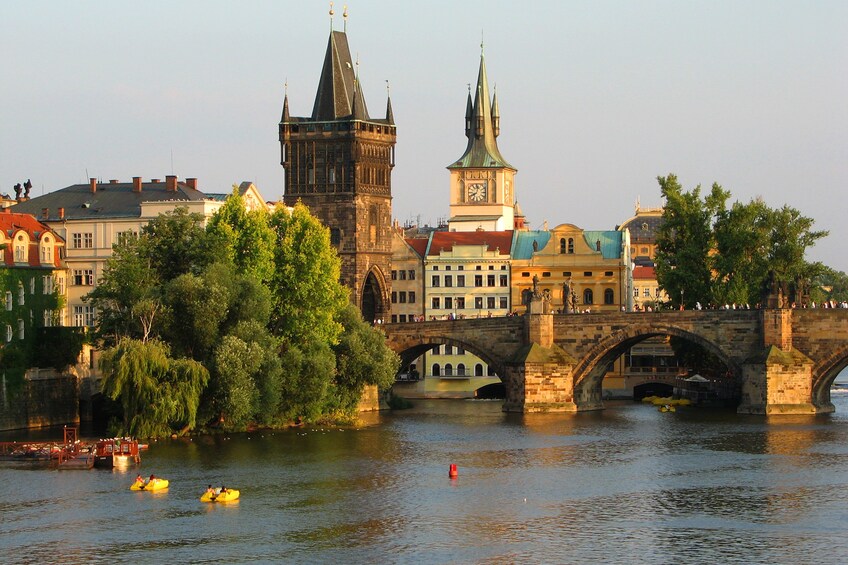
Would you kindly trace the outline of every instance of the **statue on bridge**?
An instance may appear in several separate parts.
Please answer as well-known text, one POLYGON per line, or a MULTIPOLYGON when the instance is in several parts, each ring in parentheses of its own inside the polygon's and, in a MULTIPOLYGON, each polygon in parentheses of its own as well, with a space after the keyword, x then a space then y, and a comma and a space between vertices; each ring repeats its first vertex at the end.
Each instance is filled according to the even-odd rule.
POLYGON ((575 301, 575 297, 572 291, 571 282, 571 277, 568 280, 562 283, 562 293, 563 313, 574 313, 576 306, 575 301))

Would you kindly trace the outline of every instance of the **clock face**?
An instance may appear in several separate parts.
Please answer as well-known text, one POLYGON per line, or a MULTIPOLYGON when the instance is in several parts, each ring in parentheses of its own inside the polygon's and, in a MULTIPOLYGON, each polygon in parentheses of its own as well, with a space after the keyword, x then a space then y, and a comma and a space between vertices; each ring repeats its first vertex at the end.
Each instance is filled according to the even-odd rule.
POLYGON ((473 201, 478 202, 485 200, 486 196, 486 186, 481 183, 470 184, 468 190, 468 194, 469 200, 473 201))

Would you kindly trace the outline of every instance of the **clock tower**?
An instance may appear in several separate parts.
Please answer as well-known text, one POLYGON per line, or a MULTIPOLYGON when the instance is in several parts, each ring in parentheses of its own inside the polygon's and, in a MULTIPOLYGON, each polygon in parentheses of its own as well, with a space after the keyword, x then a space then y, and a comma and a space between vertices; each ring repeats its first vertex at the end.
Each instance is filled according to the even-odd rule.
POLYGON ((500 155, 496 139, 500 134, 499 111, 496 92, 490 101, 484 56, 481 52, 479 72, 474 99, 469 88, 466 110, 465 131, 468 142, 466 149, 461 158, 447 167, 450 172, 450 208, 449 231, 504 231, 514 229, 514 177, 517 171, 500 155))

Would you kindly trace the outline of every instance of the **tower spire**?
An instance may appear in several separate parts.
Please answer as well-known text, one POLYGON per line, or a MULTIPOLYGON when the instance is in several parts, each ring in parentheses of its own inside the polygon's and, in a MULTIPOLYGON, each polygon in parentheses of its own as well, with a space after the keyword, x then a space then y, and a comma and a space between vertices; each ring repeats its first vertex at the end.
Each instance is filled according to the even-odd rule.
POLYGON ((388 124, 394 125, 394 120, 391 102, 390 93, 390 87, 389 80, 386 80, 387 96, 386 120, 388 124))

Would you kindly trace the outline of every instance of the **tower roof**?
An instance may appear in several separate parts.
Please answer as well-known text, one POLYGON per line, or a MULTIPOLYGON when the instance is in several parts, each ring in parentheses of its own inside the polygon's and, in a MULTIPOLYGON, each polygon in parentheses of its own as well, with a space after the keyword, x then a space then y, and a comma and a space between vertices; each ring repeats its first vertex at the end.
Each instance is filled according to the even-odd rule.
POLYGON ((315 121, 330 121, 354 115, 358 119, 369 120, 366 104, 355 71, 348 44, 346 33, 341 31, 331 31, 311 118, 315 121))
POLYGON ((448 166, 448 168, 491 167, 502 167, 514 169, 502 156, 499 151, 496 140, 497 134, 495 124, 496 116, 493 115, 484 57, 481 52, 480 64, 475 96, 470 115, 466 117, 466 134, 468 138, 468 146, 460 159, 448 166))

